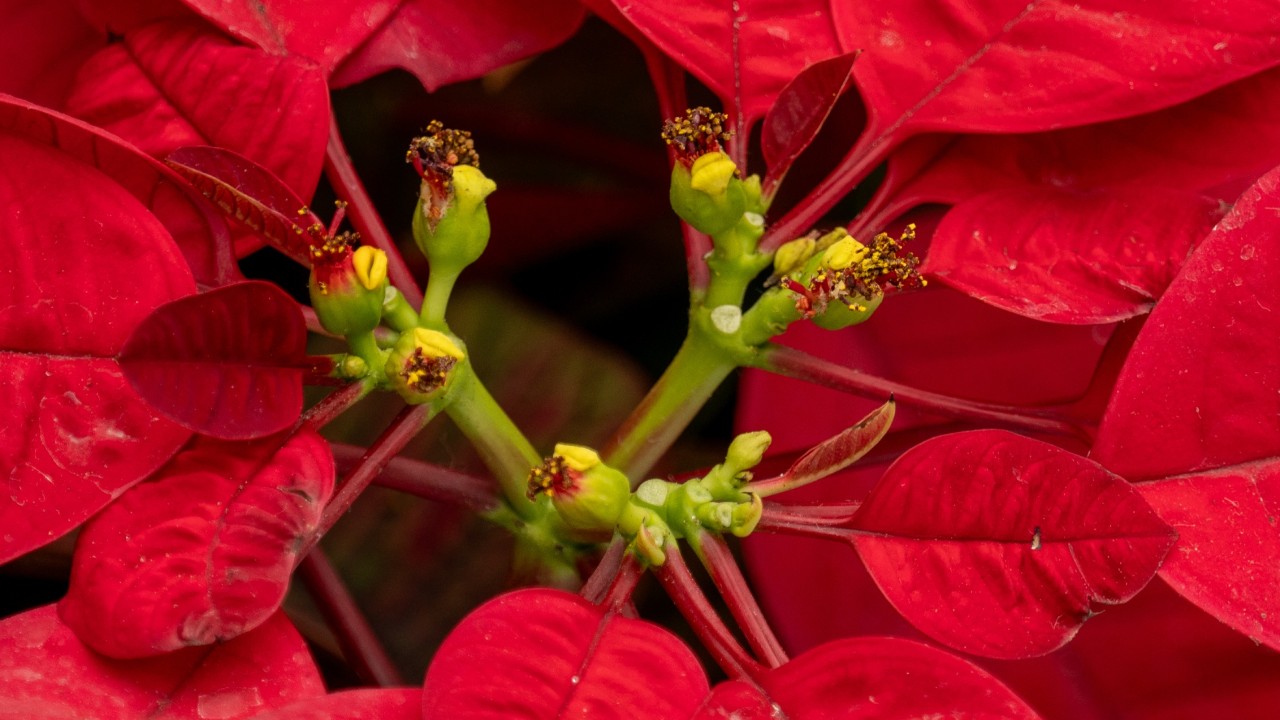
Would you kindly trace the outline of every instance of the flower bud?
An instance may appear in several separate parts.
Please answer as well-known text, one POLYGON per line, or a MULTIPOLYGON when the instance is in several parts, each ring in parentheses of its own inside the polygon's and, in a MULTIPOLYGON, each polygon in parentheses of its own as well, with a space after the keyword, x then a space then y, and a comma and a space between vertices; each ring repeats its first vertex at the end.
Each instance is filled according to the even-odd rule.
POLYGON ((387 284, 387 257, 383 251, 369 246, 356 247, 357 237, 353 234, 343 233, 311 248, 312 272, 308 283, 312 306, 325 330, 345 336, 369 332, 380 323, 387 284))
POLYGON ((457 363, 465 359, 465 354, 450 337, 438 331, 415 327, 412 331, 403 333, 388 357, 384 372, 395 390, 410 404, 422 404, 441 396, 452 377, 451 371, 457 363))
POLYGON ((414 140, 407 156, 421 177, 420 196, 412 224, 415 241, 430 263, 433 271, 454 275, 479 258, 486 246, 490 235, 490 224, 484 199, 496 189, 496 184, 479 170, 479 159, 469 132, 446 129, 436 120, 427 126, 427 134, 414 140))
POLYGON ((678 162, 672 172, 670 191, 670 202, 676 214, 696 229, 709 235, 717 235, 735 226, 747 209, 747 197, 733 161, 725 154, 719 151, 700 156, 689 168, 678 162))
POLYGON ((628 479, 622 472, 604 464, 592 449, 577 445, 557 444, 553 455, 531 470, 528 479, 528 498, 533 499, 545 492, 560 517, 568 527, 586 533, 595 538, 604 539, 611 535, 623 512, 631 495, 628 479))
POLYGON ((755 431, 737 435, 731 443, 726 456, 725 466, 733 473, 738 473, 752 468, 759 464, 772 441, 771 435, 766 431, 755 431))
POLYGON ((804 264, 813 256, 816 250, 816 240, 812 237, 802 237, 781 245, 774 254, 774 274, 779 277, 801 269, 804 264))

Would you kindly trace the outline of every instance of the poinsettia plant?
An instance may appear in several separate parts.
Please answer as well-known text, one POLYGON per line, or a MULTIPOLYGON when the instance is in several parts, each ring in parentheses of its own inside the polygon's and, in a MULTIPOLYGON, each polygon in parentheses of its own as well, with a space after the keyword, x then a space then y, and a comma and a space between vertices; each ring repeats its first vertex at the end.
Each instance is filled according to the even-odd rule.
MULTIPOLYGON (((362 0, 358 3, 57 0, 1 3, 0 188, 6 252, 0 267, 0 474, 0 577, 12 616, 0 621, 0 718, 186 718, 1273 718, 1280 697, 1280 89, 1280 11, 1253 2, 759 2, 362 0), (499 95, 588 35, 604 39, 570 63, 576 75, 639 51, 656 108, 638 145, 580 106, 557 123, 537 102, 573 94, 560 75, 506 108, 447 93, 476 79, 499 95), (568 291, 580 306, 600 305, 620 288, 662 284, 649 258, 677 259, 681 310, 648 297, 602 325, 604 341, 650 351, 649 323, 678 338, 646 392, 630 364, 475 282, 534 267, 531 298, 568 291), (382 575, 399 576, 399 607, 426 606, 468 584, 442 641, 388 651, 411 620, 365 616, 382 575), (353 160, 346 145, 400 123, 394 87, 435 93, 390 158, 353 160), (656 193, 677 217, 640 251, 609 237, 652 221, 656 193), (571 169, 544 187, 510 157, 538 146, 571 169), (736 383, 736 433, 689 430, 736 383), (57 579, 58 600, 38 607, 22 590, 39 569, 57 579), (404 542, 373 503, 417 519, 404 542), (486 552, 471 518, 506 539, 486 552), (425 558, 438 569, 428 587, 413 587, 425 558), (647 576, 676 612, 648 600, 647 576), (599 253, 631 252, 612 266, 599 253)), ((630 79, 606 74, 583 102, 628 96, 630 79)))

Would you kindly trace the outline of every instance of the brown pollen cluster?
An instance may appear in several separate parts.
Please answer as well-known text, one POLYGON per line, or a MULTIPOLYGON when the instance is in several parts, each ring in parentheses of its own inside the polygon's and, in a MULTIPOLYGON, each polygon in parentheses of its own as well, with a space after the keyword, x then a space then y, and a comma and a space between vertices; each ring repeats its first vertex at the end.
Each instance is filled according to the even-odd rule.
POLYGON ((927 281, 916 271, 921 261, 912 253, 903 251, 903 244, 915 239, 915 224, 909 224, 897 240, 883 232, 876 235, 860 257, 843 269, 821 268, 807 285, 790 278, 782 278, 782 284, 797 295, 796 307, 806 319, 823 313, 831 302, 839 302, 851 310, 861 312, 866 310, 865 302, 883 293, 886 288, 905 289, 927 286, 927 281))
POLYGON ((426 354, 422 348, 416 348, 404 364, 402 376, 408 386, 415 391, 424 394, 429 393, 443 386, 451 369, 456 365, 457 359, 448 355, 433 357, 426 354))
POLYGON ((545 492, 549 496, 554 496, 557 491, 573 489, 575 471, 568 467, 565 458, 559 455, 552 455, 544 460, 542 464, 531 469, 527 480, 528 488, 526 494, 529 500, 534 500, 540 494, 545 492))
POLYGON ((699 157, 707 153, 721 150, 721 143, 728 141, 732 134, 726 127, 727 117, 725 113, 712 112, 708 107, 698 107, 688 110, 685 115, 665 121, 663 126, 662 135, 663 140, 676 151, 678 157, 684 164, 690 164, 699 157))
POLYGON ((425 128, 424 135, 413 139, 406 154, 406 162, 412 163, 420 176, 425 180, 446 185, 451 181, 453 167, 462 164, 479 168, 479 158, 470 131, 445 128, 439 120, 432 120, 425 128))

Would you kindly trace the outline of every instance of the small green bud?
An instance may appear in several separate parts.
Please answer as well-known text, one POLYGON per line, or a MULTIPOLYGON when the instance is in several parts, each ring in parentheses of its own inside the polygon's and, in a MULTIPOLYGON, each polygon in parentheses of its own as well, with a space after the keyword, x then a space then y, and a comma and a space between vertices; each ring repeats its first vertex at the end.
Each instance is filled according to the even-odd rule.
POLYGON ((565 525, 593 539, 606 539, 611 536, 631 496, 629 481, 622 472, 603 463, 593 449, 577 445, 557 444, 552 456, 529 472, 527 496, 532 500, 540 494, 546 494, 565 525))
POLYGON ((760 463, 772 440, 771 435, 766 431, 755 431, 737 435, 731 443, 726 456, 725 466, 732 472, 736 473, 751 469, 760 463))
POLYGON ((811 237, 802 237, 781 245, 777 250, 774 256, 774 275, 781 276, 798 270, 815 254, 816 240, 811 237))
POLYGON ((408 404, 423 404, 440 396, 445 390, 453 376, 451 371, 457 363, 465 359, 465 354, 450 337, 438 331, 422 328, 415 328, 411 331, 403 333, 390 353, 385 366, 385 373, 394 388, 408 404))

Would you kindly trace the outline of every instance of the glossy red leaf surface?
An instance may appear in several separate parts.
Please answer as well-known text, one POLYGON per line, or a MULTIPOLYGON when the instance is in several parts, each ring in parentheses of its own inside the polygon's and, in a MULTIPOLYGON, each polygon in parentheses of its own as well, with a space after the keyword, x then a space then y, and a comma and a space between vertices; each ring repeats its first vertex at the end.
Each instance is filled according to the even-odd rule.
POLYGON ((74 81, 79 68, 86 58, 106 42, 106 37, 84 19, 74 2, 7 2, 0 5, 0 26, 5 40, 0 45, 0 66, 6 69, 0 78, 0 92, 15 95, 45 106, 60 106, 74 81))
POLYGON ((130 141, 159 159, 180 146, 215 145, 231 149, 272 170, 296 193, 309 199, 319 178, 328 137, 330 114, 324 74, 312 64, 296 58, 273 56, 258 49, 240 46, 194 21, 167 21, 138 28, 87 61, 66 104, 68 112, 130 141))
POLYGON ((0 621, 0 717, 15 720, 48 720, 74 718, 181 720, 240 720, 300 699, 324 694, 324 687, 303 641, 283 614, 276 614, 260 628, 233 641, 212 647, 186 649, 161 657, 130 661, 105 658, 86 648, 59 618, 54 606, 46 606, 0 621))
POLYGON ((300 0, 182 0, 191 8, 217 26, 243 41, 276 55, 292 54, 315 61, 327 73, 382 26, 400 4, 400 0, 359 0, 355 2, 326 4, 300 0))
POLYGON ((474 0, 464 3, 437 2, 433 0, 404 0, 387 22, 334 73, 332 81, 336 86, 349 85, 394 68, 410 71, 429 91, 453 82, 477 78, 501 67, 557 46, 573 34, 581 23, 584 11, 581 4, 572 0, 544 0, 535 4, 516 0, 474 0))
POLYGON ((1099 607, 1127 601, 1153 578, 1175 537, 1131 485, 1091 461, 1048 444, 996 429, 938 436, 907 451, 884 474, 852 519, 854 545, 882 591, 903 616, 929 635, 967 652, 1010 659, 1043 654, 1062 646, 1099 607))
POLYGON ((120 364, 133 387, 155 407, 174 420, 200 433, 226 439, 246 439, 278 432, 294 423, 302 409, 302 377, 307 365, 305 354, 306 330, 302 315, 294 301, 276 285, 250 280, 165 304, 142 321, 119 352, 120 364))
POLYGON ((194 283, 176 246, 164 229, 131 194, 98 171, 57 150, 11 134, 0 134, 0 233, 7 239, 0 247, 0 397, 0 479, 0 561, 5 561, 62 535, 165 462, 190 434, 159 415, 129 387, 113 355, 152 308, 194 291, 194 283))
MULTIPOLYGON (((889 202, 900 210, 923 203, 953 204, 985 192, 1030 186, 1094 191, 1106 188, 1159 188, 1211 193, 1225 190, 1224 200, 1234 200, 1237 194, 1280 161, 1280 70, 1273 69, 1236 82, 1197 99, 1164 110, 1122 120, 1034 134, 965 135, 951 140, 935 159, 928 158, 884 189, 895 198, 889 202)), ((907 146, 903 146, 890 161, 890 169, 910 160, 907 146)), ((920 138, 913 145, 932 139, 920 138)))
POLYGON ((236 219, 281 251, 308 267, 310 262, 308 239, 298 230, 321 222, 312 212, 302 212, 308 205, 269 170, 232 151, 217 147, 198 146, 178 148, 164 159, 167 164, 186 179, 225 214, 236 219))
POLYGON ((674 4, 623 0, 614 0, 614 5, 643 33, 668 55, 707 85, 729 107, 737 107, 739 98, 744 121, 747 125, 764 116, 786 86, 807 66, 859 48, 841 46, 833 28, 829 4, 822 0, 806 0, 777 3, 764 0, 746 0, 731 4, 704 0, 674 4))
POLYGON ((1194 193, 1133 187, 1090 193, 1028 187, 984 194, 965 201, 950 210, 935 230, 922 271, 973 297, 1009 311, 1043 321, 1076 324, 1106 324, 1149 312, 1192 250, 1222 216, 1220 202, 1194 193))
POLYGON ((472 612, 446 639, 427 670, 422 711, 427 718, 504 720, 511 717, 631 719, 639 707, 650 717, 683 718, 692 714, 708 692, 707 679, 693 654, 681 641, 661 627, 615 614, 568 593, 550 589, 526 589, 503 595, 472 612))
POLYGON ((102 654, 120 658, 147 657, 191 646, 227 641, 257 627, 280 607, 300 549, 308 545, 334 487, 334 464, 327 442, 307 425, 295 432, 242 443, 199 438, 151 479, 130 489, 87 524, 78 540, 69 592, 59 605, 60 615, 85 643, 102 654))
POLYGON ((1092 453, 1098 462, 1134 481, 1149 482, 1141 490, 1159 514, 1178 530, 1180 538, 1161 574, 1179 592, 1232 627, 1274 648, 1280 648, 1280 537, 1276 527, 1280 511, 1280 347, 1280 256, 1274 239, 1280 232, 1280 171, 1272 171, 1248 191, 1189 260, 1144 327, 1118 381, 1092 453))
POLYGON ((1039 716, 998 680, 966 660, 923 644, 895 638, 868 637, 833 641, 809 651, 765 675, 760 682, 790 720, 888 720, 902 718, 951 717, 978 720, 1035 720, 1039 716))
POLYGON ((297 720, 301 718, 308 720, 422 720, 422 692, 421 688, 380 688, 343 691, 320 697, 302 700, 281 708, 252 716, 251 720, 297 720))
POLYGON ((83 122, 15 98, 0 97, 0 129, 7 133, 59 149, 71 157, 104 173, 151 211, 177 243, 197 281, 211 285, 225 284, 238 275, 231 254, 225 226, 186 185, 179 177, 162 164, 112 135, 83 122))
POLYGON ((858 53, 853 52, 818 62, 802 70, 782 91, 765 116, 762 128, 761 148, 769 171, 763 183, 767 194, 777 185, 795 160, 810 144, 830 114, 836 102, 851 83, 851 70, 858 53))
POLYGON ((719 3, 709 0, 671 5, 616 0, 615 4, 641 30, 727 102, 734 97, 735 57, 746 117, 759 117, 790 79, 808 64, 846 52, 864 50, 853 71, 869 110, 869 136, 938 130, 1028 131, 1114 118, 1172 105, 1279 63, 1280 53, 1271 43, 1276 19, 1268 3, 1250 0, 1210 4, 1189 0, 1152 4, 1144 1, 1076 3, 1005 0, 980 4, 926 0, 887 3, 841 0, 775 5, 763 2, 719 3))

